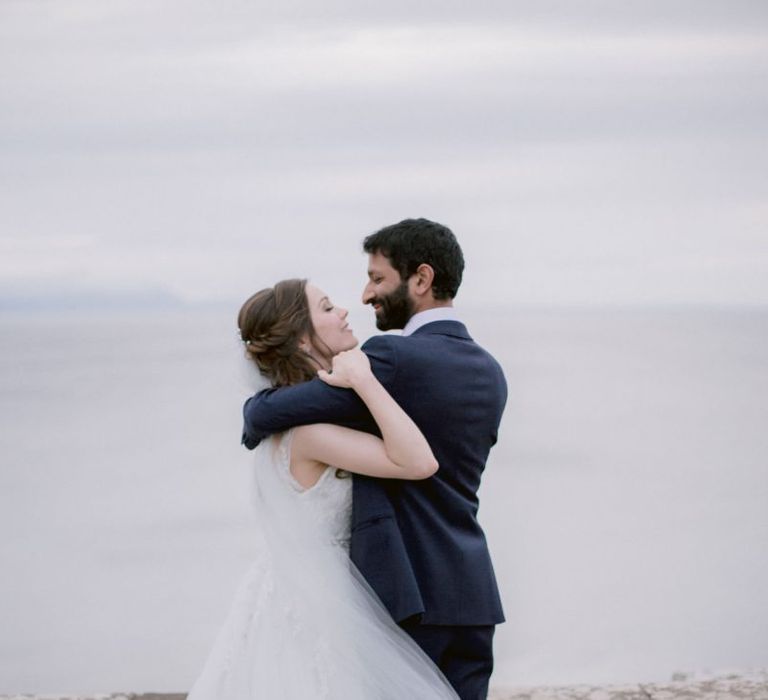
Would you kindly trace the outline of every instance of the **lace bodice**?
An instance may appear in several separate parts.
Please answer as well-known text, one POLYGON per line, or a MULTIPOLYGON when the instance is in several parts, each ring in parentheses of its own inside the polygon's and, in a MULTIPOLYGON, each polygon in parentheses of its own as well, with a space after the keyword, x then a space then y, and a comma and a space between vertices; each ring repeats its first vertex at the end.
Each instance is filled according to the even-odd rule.
POLYGON ((291 431, 282 437, 275 466, 280 471, 280 475, 286 486, 304 509, 308 509, 318 525, 318 530, 324 539, 349 551, 352 508, 352 476, 337 477, 337 470, 333 467, 326 468, 316 484, 309 488, 304 487, 295 480, 290 471, 290 447, 292 435, 291 431))

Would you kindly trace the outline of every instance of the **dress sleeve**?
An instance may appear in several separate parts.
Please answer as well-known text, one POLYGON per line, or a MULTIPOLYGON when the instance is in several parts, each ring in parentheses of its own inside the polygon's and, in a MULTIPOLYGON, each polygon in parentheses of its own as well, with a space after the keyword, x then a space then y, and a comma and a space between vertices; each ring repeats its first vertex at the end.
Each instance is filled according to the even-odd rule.
MULTIPOLYGON (((332 423, 370 432, 378 432, 370 413, 354 391, 331 386, 318 379, 287 387, 266 389, 247 400, 243 408, 244 422, 242 442, 248 449, 252 449, 263 439, 272 434, 284 431, 295 426, 317 423, 332 423)), ((390 336, 374 336, 360 348, 369 356, 373 373, 388 390, 393 386, 396 374, 396 352, 390 336)))

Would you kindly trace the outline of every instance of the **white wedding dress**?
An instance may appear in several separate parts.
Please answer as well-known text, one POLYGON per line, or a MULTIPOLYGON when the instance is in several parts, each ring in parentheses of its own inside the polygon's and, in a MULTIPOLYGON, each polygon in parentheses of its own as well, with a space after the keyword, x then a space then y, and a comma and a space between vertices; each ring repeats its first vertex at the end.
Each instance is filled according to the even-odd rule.
POLYGON ((188 700, 454 700, 458 697, 434 664, 394 622, 348 558, 352 501, 352 478, 338 478, 335 469, 328 467, 314 486, 305 490, 293 478, 289 469, 291 432, 265 441, 255 450, 253 470, 253 498, 259 544, 257 557, 242 581, 230 611, 198 680, 188 696, 188 700))

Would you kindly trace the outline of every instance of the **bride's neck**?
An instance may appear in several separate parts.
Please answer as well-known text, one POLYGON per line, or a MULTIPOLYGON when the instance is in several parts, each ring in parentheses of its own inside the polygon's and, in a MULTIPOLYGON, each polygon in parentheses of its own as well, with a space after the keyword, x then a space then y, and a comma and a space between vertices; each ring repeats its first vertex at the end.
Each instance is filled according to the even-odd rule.
POLYGON ((316 352, 306 352, 306 354, 310 360, 315 366, 317 370, 321 370, 330 371, 332 367, 331 362, 323 357, 319 356, 316 352))

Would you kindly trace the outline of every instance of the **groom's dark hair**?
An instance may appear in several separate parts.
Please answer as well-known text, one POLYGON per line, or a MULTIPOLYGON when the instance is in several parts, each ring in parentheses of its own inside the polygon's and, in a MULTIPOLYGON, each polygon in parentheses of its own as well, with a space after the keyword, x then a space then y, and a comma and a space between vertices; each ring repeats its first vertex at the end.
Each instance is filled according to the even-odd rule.
POLYGON ((401 279, 405 281, 413 275, 421 264, 428 264, 435 270, 432 291, 435 299, 443 300, 455 297, 461 282, 464 265, 464 258, 460 247, 452 231, 447 227, 424 218, 407 219, 381 229, 365 238, 363 242, 363 250, 368 254, 380 253, 388 259, 393 268, 399 272, 401 279))

